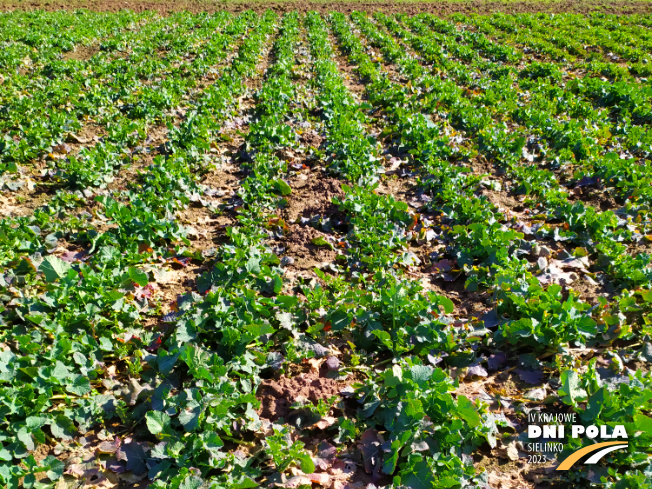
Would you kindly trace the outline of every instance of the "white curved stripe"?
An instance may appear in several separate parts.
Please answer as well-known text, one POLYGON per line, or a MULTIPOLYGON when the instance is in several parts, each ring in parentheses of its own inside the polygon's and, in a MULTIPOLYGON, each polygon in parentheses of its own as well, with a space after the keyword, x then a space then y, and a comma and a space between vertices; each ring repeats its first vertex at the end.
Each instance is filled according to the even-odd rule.
POLYGON ((590 458, 586 460, 585 464, 596 464, 602 457, 611 452, 619 449, 628 447, 627 443, 622 445, 615 445, 607 447, 595 453, 590 458))

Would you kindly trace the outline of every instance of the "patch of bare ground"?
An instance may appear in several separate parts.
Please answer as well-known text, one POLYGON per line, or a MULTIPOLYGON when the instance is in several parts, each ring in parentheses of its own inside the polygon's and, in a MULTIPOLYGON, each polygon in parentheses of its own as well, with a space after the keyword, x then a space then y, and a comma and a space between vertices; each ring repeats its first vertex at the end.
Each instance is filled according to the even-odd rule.
POLYGON ((408 178, 402 177, 395 174, 389 176, 386 174, 379 182, 378 186, 376 189, 376 193, 380 195, 392 195, 396 201, 407 201, 415 192, 415 183, 408 178))
MULTIPOLYGON (((235 166, 229 161, 221 164, 215 169, 208 172, 203 176, 200 183, 218 191, 218 195, 234 197, 237 190, 240 186, 240 181, 239 176, 241 172, 239 168, 235 166)), ((220 149, 227 158, 231 159, 235 157, 241 144, 234 140, 234 141, 219 146, 220 149)))
POLYGON ((603 212, 610 210, 614 211, 621 207, 616 201, 614 197, 608 193, 608 190, 594 188, 588 187, 576 187, 570 190, 568 194, 568 200, 572 202, 578 201, 583 203, 584 205, 591 206, 603 212))
POLYGON ((444 296, 452 300, 455 306, 454 314, 460 317, 470 319, 480 317, 490 307, 486 304, 490 294, 486 293, 470 291, 464 287, 464 282, 463 277, 451 282, 440 279, 430 278, 430 289, 436 293, 444 296))
POLYGON ((69 133, 66 138, 66 142, 71 145, 74 149, 78 149, 91 142, 98 142, 106 134, 106 130, 104 126, 94 121, 90 120, 86 123, 85 123, 77 133, 69 133))
POLYGON ((9 191, 0 193, 0 218, 9 218, 27 216, 31 214, 38 208, 43 206, 50 200, 51 196, 48 187, 36 186, 29 185, 29 189, 13 192, 9 191))
POLYGON ((549 462, 545 464, 528 464, 526 457, 520 457, 515 460, 508 458, 506 454, 507 448, 494 449, 489 456, 477 456, 478 460, 474 464, 475 468, 480 470, 483 469, 487 472, 489 486, 492 489, 541 489, 554 487, 554 482, 555 476, 553 463, 549 462))
POLYGON ((282 216, 289 222, 295 222, 301 218, 309 218, 315 215, 329 216, 334 215, 342 217, 337 207, 332 201, 335 197, 342 198, 344 194, 341 187, 341 182, 337 179, 327 176, 319 169, 304 173, 299 173, 292 181, 292 185, 293 192, 287 206, 283 209, 282 216))
POLYGON ((586 277, 584 277, 577 280, 570 285, 569 288, 578 294, 580 299, 592 305, 598 305, 598 297, 603 297, 611 300, 616 294, 617 290, 608 284, 598 283, 592 280, 588 281, 586 277))
POLYGON ((308 221, 312 219, 322 221, 329 218, 332 225, 336 225, 344 220, 344 216, 332 201, 333 197, 342 197, 341 183, 336 179, 326 176, 321 168, 316 168, 312 170, 302 172, 289 179, 289 183, 293 191, 287 198, 288 202, 287 206, 279 211, 279 216, 285 221, 287 228, 279 244, 283 250, 283 260, 286 264, 286 276, 289 280, 290 287, 296 277, 309 278, 314 277, 313 269, 322 267, 335 261, 338 255, 337 251, 324 244, 315 244, 322 239, 330 242, 330 233, 314 228, 308 221))
MULTIPOLYGON (((263 380, 257 391, 256 396, 262 403, 258 411, 260 417, 275 422, 282 417, 287 423, 293 412, 292 404, 303 401, 316 405, 321 401, 327 402, 332 398, 340 398, 342 390, 351 385, 354 381, 353 375, 343 378, 333 374, 324 364, 317 368, 313 364, 308 368, 296 368, 288 375, 277 375, 270 379, 263 380)), ((322 362, 315 360, 310 360, 317 364, 322 362)))
POLYGON ((646 254, 652 256, 652 242, 648 241, 651 238, 645 237, 643 241, 629 247, 628 252, 631 256, 637 256, 640 254, 646 254))
POLYGON ((93 44, 88 46, 82 45, 75 46, 73 50, 65 52, 62 57, 65 60, 71 60, 86 61, 93 57, 96 54, 100 52, 99 44, 93 44))

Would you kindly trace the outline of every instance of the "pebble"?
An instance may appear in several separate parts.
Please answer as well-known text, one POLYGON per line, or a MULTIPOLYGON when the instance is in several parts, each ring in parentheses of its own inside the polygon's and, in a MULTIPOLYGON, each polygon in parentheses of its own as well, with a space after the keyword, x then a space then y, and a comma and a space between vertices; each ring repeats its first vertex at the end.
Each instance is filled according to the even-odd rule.
POLYGON ((281 258, 280 262, 282 266, 286 266, 294 263, 294 259, 293 258, 288 256, 285 256, 281 258))
POLYGON ((335 357, 333 356, 329 356, 326 361, 326 365, 328 369, 332 371, 336 371, 338 370, 340 365, 340 361, 335 357))

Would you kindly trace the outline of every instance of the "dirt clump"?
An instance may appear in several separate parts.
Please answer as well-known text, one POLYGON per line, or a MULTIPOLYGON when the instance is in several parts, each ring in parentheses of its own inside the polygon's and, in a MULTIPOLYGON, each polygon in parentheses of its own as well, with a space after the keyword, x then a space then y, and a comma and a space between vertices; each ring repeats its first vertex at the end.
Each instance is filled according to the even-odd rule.
POLYGON ((313 130, 303 132, 300 136, 300 140, 303 145, 307 147, 318 148, 320 147, 322 143, 324 138, 319 134, 313 130))
POLYGON ((324 234, 309 226, 304 226, 296 225, 292 227, 282 242, 286 249, 284 255, 293 259, 287 264, 295 269, 304 270, 312 269, 321 264, 327 262, 331 262, 335 260, 337 253, 325 245, 316 245, 312 241, 324 236, 324 234))
POLYGON ((96 54, 100 52, 100 47, 96 44, 91 46, 78 46, 73 50, 63 53, 63 60, 73 60, 86 61, 96 54))
POLYGON ((314 174, 310 175, 300 176, 290 182, 293 192, 288 200, 288 204, 283 213, 284 219, 290 223, 294 223, 302 217, 309 218, 315 215, 328 216, 337 215, 339 211, 336 205, 331 202, 334 197, 343 197, 343 192, 341 188, 341 182, 334 178, 314 174))
POLYGON ((302 397, 315 405, 321 400, 326 401, 334 396, 339 396, 342 389, 348 384, 344 381, 322 376, 316 369, 290 377, 283 376, 277 379, 268 379, 263 381, 257 392, 257 398, 262 402, 258 414, 263 418, 268 419, 274 422, 281 418, 287 419, 292 410, 290 406, 302 397))

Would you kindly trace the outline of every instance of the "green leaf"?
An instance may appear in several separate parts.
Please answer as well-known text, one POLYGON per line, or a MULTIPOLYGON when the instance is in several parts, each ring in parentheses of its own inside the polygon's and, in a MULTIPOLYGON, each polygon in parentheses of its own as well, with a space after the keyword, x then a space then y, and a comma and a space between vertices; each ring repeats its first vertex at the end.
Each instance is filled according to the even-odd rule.
POLYGON ((178 417, 179 421, 186 431, 192 431, 196 429, 198 425, 201 411, 201 406, 197 402, 193 401, 186 406, 186 408, 181 410, 178 417))
POLYGON ((108 338, 103 336, 99 340, 99 345, 101 350, 106 351, 112 351, 113 349, 113 345, 112 341, 108 338))
POLYGON ((18 440, 22 442, 25 446, 28 451, 34 450, 35 446, 32 436, 25 428, 22 428, 18 431, 17 436, 18 440))
POLYGON ((146 414, 146 423, 150 433, 155 434, 159 434, 168 429, 170 425, 170 417, 165 413, 158 411, 151 411, 146 414))
POLYGON ((460 395, 457 400, 457 411, 460 417, 468 423, 470 427, 475 428, 481 424, 481 418, 474 404, 466 396, 460 395))
POLYGON ((334 249, 333 244, 328 241, 324 238, 324 237, 321 236, 311 239, 311 243, 316 245, 319 246, 326 246, 330 248, 332 250, 334 249))
POLYGON ((50 429, 54 437, 61 439, 68 440, 72 439, 77 430, 71 419, 60 414, 50 425, 50 429))
POLYGON ((74 378, 73 382, 67 385, 67 390, 70 392, 79 396, 83 396, 91 391, 91 387, 89 378, 83 375, 79 375, 74 378))
POLYGON ((452 314, 455 308, 454 304, 452 300, 446 297, 442 296, 438 296, 437 299, 438 305, 439 305, 443 308, 445 313, 448 314, 452 314))
POLYGON ((642 414, 637 414, 633 416, 636 430, 643 432, 648 435, 652 435, 652 418, 649 417, 642 414))
POLYGON ((420 385, 426 384, 429 381, 433 374, 434 370, 431 366, 415 365, 410 368, 411 377, 414 382, 420 385))
POLYGON ((146 286, 148 283, 148 278, 146 273, 134 267, 130 267, 127 274, 130 281, 142 287, 146 286))
POLYGON ((585 398, 587 394, 585 390, 580 385, 580 379, 578 373, 572 370, 567 370, 562 373, 560 378, 561 382, 561 386, 559 389, 559 393, 563 398, 563 402, 570 405, 575 405, 576 401, 585 398))
POLYGON ((652 289, 647 290, 641 291, 641 295, 643 299, 647 302, 652 302, 652 289))
POLYGON ((400 481, 402 487, 408 487, 414 489, 430 489, 434 487, 446 487, 444 486, 435 485, 435 481, 433 479, 433 471, 425 460, 422 460, 415 463, 410 467, 407 467, 402 476, 400 481))
POLYGON ((195 476, 191 476, 183 480, 183 482, 179 485, 179 489, 196 489, 200 488, 203 484, 203 480, 199 477, 195 476))
POLYGON ((372 330, 372 332, 381 342, 385 347, 391 350, 393 350, 393 346, 394 346, 390 335, 387 331, 381 330, 372 330))
POLYGON ((313 461, 309 454, 305 453, 303 453, 296 455, 300 463, 300 467, 303 472, 309 474, 314 472, 316 468, 313 461))
POLYGON ((47 477, 52 481, 58 480, 63 474, 65 468, 65 464, 61 461, 56 459, 53 455, 48 455, 41 464, 49 468, 46 473, 47 477))
POLYGON ((274 189, 280 192, 283 196, 291 194, 292 191, 290 186, 283 180, 281 179, 277 179, 272 182, 272 185, 274 189))
POLYGON ((72 268, 70 264, 62 260, 56 256, 50 255, 44 259, 39 268, 39 269, 44 275, 47 282, 50 283, 54 282, 58 279, 65 277, 72 268))
POLYGON ((57 361, 54 368, 52 372, 52 376, 60 382, 62 383, 68 378, 71 372, 69 368, 64 364, 60 361, 57 361))
POLYGON ((49 419, 45 416, 30 416, 25 419, 25 425, 29 430, 33 430, 41 428, 49 419))
POLYGON ((11 462, 13 458, 13 455, 8 450, 4 448, 0 448, 0 460, 11 462))
POLYGON ((245 478, 238 482, 234 482, 230 483, 230 487, 233 489, 251 489, 259 486, 259 484, 258 484, 250 478, 249 477, 245 477, 245 478))

